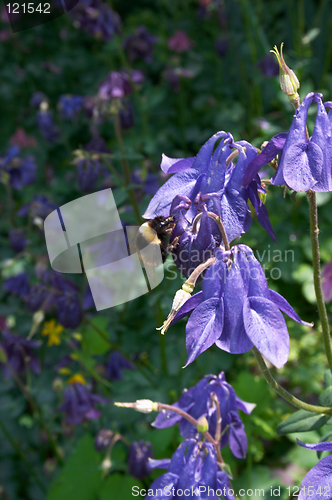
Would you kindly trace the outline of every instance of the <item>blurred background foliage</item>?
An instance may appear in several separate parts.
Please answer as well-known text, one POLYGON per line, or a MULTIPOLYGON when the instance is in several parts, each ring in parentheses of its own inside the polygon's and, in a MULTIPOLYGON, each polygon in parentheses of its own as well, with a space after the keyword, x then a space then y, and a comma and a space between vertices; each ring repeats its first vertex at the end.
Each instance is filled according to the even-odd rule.
MULTIPOLYGON (((82 111, 71 120, 62 120, 58 103, 61 94, 95 96, 109 72, 131 67, 144 73, 144 79, 128 98, 133 108, 133 126, 123 130, 124 149, 132 174, 132 182, 142 215, 153 193, 146 188, 147 174, 153 174, 155 189, 165 181, 159 168, 162 152, 171 157, 194 156, 203 143, 218 130, 230 131, 236 140, 246 139, 258 147, 275 134, 289 130, 293 112, 287 98, 280 92, 275 63, 268 55, 271 48, 284 42, 286 61, 301 81, 301 98, 309 91, 322 92, 325 100, 332 100, 332 72, 331 3, 327 0, 282 0, 266 2, 259 0, 114 0, 108 5, 121 16, 121 33, 106 41, 85 32, 69 14, 32 29, 13 34, 3 12, 0 33, 0 101, 1 117, 0 150, 3 157, 19 128, 35 140, 22 149, 25 154, 33 154, 38 165, 36 182, 12 193, 12 208, 4 185, 0 186, 1 240, 0 259, 3 280, 24 270, 32 273, 37 258, 46 254, 44 236, 31 218, 27 223, 29 243, 24 253, 8 264, 15 254, 7 241, 13 214, 38 193, 58 206, 84 195, 78 186, 72 151, 84 148, 92 136, 91 117, 82 111), (48 142, 37 125, 36 110, 31 104, 31 97, 37 90, 44 93, 59 133, 53 142, 48 142), (122 43, 141 26, 157 38, 149 59, 130 59, 122 43), (170 49, 168 41, 179 30, 184 30, 191 41, 189 49, 182 52, 170 49)), ((170 457, 181 440, 177 428, 158 430, 149 427, 154 418, 104 404, 101 418, 72 427, 64 424, 63 415, 56 410, 63 401, 62 390, 71 374, 80 372, 98 392, 113 401, 130 401, 142 398, 171 403, 177 400, 185 387, 191 387, 206 374, 224 372, 240 397, 258 405, 251 416, 243 415, 249 442, 248 459, 236 461, 226 448, 223 455, 234 473, 234 486, 240 488, 266 488, 265 498, 269 498, 270 487, 282 486, 280 498, 285 499, 306 473, 317 461, 316 453, 298 448, 294 435, 278 438, 275 430, 278 423, 294 410, 267 388, 250 352, 236 357, 221 351, 214 346, 185 369, 185 321, 178 322, 163 338, 155 331, 169 312, 173 296, 184 279, 166 279, 175 274, 169 257, 165 279, 153 292, 121 306, 98 313, 92 309, 85 313, 85 319, 76 330, 65 329, 60 346, 49 346, 38 330, 35 337, 44 342, 40 350, 42 369, 40 376, 28 374, 29 389, 49 426, 64 459, 64 466, 57 464, 47 438, 13 378, 0 381, 1 442, 0 498, 15 500, 38 500, 46 496, 47 500, 99 500, 115 498, 130 499, 132 485, 149 486, 157 472, 141 482, 129 475, 127 465, 127 446, 121 442, 116 444, 111 454, 112 465, 109 475, 103 475, 100 467, 104 456, 93 448, 93 438, 101 427, 122 433, 128 441, 143 439, 152 442, 155 458, 170 457), (105 381, 105 361, 115 347, 136 365, 136 370, 125 370, 121 381, 105 381), (66 355, 72 356, 68 371, 55 369, 57 364, 66 355)), ((307 201, 305 195, 284 196, 281 188, 268 189, 266 204, 277 239, 276 247, 256 220, 241 241, 251 246, 265 266, 269 285, 284 295, 304 320, 316 322, 313 331, 288 321, 291 340, 290 361, 277 375, 279 382, 295 395, 315 404, 323 387, 323 374, 326 369, 313 290, 307 201), (283 260, 273 259, 279 249, 283 260)), ((118 181, 116 172, 122 173, 121 150, 111 117, 95 125, 113 156, 100 187, 112 186, 123 223, 137 223, 130 201, 129 190, 118 181)), ((6 318, 13 331, 25 337, 31 329, 32 315, 20 299, 1 290, 0 316, 6 318)), ((329 263, 332 254, 331 198, 329 194, 318 194, 322 262, 329 263)), ((315 441, 327 431, 323 428, 301 436, 304 441, 315 441)), ((86 287, 85 276, 69 276, 83 294, 86 287)), ((316 112, 310 108, 312 128, 316 112)), ((20 227, 26 223, 14 215, 20 227)))

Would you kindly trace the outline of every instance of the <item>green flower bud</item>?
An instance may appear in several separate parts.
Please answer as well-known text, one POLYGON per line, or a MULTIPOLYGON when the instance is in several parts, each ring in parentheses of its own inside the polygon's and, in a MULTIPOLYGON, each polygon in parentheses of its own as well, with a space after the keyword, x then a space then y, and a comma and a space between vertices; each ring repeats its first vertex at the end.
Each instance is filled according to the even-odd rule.
POLYGON ((204 414, 198 419, 197 424, 197 430, 199 433, 203 433, 208 431, 209 427, 208 422, 204 414))
POLYGON ((289 96, 291 102, 295 101, 300 98, 297 92, 300 86, 300 83, 297 77, 293 71, 289 68, 285 62, 283 55, 283 47, 284 43, 282 43, 280 49, 280 54, 276 45, 270 52, 274 53, 277 58, 280 69, 280 73, 279 77, 280 81, 280 85, 282 92, 289 96))

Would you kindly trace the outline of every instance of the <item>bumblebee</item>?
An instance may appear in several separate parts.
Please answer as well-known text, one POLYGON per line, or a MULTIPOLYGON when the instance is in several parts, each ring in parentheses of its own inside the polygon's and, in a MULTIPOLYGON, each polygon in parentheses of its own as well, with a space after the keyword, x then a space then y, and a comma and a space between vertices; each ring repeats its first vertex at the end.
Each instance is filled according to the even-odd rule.
POLYGON ((135 244, 137 252, 139 255, 141 260, 144 265, 155 266, 160 262, 160 251, 162 256, 162 261, 165 262, 166 258, 176 245, 179 238, 175 238, 172 244, 169 243, 169 239, 176 224, 173 216, 166 217, 164 216, 158 216, 153 219, 149 220, 141 225, 138 231, 135 244), (144 258, 141 251, 147 247, 149 247, 148 251, 144 252, 144 258))

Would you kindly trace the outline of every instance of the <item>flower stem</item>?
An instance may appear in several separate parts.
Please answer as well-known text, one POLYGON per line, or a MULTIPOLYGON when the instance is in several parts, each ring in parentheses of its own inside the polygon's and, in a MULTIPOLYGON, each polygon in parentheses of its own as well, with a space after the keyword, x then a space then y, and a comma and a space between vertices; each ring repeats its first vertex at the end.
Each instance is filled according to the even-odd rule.
POLYGON ((31 394, 18 375, 11 367, 10 363, 7 363, 7 366, 13 377, 30 405, 31 409, 35 412, 41 426, 44 430, 46 434, 51 448, 53 452, 59 463, 63 466, 64 462, 63 458, 59 452, 57 445, 48 427, 44 421, 39 407, 35 401, 31 394))
POLYGON ((258 364, 267 383, 281 396, 287 401, 294 406, 298 408, 315 413, 320 414, 332 414, 332 407, 325 407, 308 404, 302 401, 295 397, 282 387, 278 383, 273 377, 265 363, 264 359, 256 347, 253 347, 252 350, 258 364))
POLYGON ((321 281, 320 259, 319 242, 318 233, 319 235, 318 220, 318 215, 316 197, 316 193, 309 191, 307 194, 309 202, 310 216, 310 233, 312 250, 313 260, 313 271, 315 294, 316 294, 318 310, 321 322, 323 339, 326 354, 330 370, 332 371, 332 352, 330 330, 329 323, 322 290, 321 281))
MULTIPOLYGON (((114 117, 114 124, 115 132, 121 153, 122 157, 122 161, 124 172, 124 176, 128 187, 131 183, 131 178, 129 165, 127 160, 125 156, 125 150, 122 135, 121 126, 118 113, 114 117)), ((138 223, 141 224, 141 218, 137 202, 132 188, 128 189, 129 195, 134 212, 138 223)))
MULTIPOLYGON (((166 404, 161 403, 157 403, 158 405, 158 411, 162 411, 164 410, 171 411, 180 415, 187 420, 197 428, 198 422, 197 420, 193 418, 193 417, 183 410, 174 406, 166 404)), ((221 455, 219 445, 219 441, 215 440, 211 435, 209 432, 204 432, 203 435, 205 436, 206 440, 213 444, 215 446, 218 459, 218 464, 219 462, 221 466, 225 465, 225 463, 221 455)))

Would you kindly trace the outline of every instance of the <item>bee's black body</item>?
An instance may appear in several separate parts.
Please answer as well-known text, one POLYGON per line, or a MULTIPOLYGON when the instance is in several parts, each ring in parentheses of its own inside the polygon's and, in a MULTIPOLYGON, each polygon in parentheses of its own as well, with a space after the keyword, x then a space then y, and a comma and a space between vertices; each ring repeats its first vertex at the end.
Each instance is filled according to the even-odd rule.
POLYGON ((163 263, 174 246, 169 244, 169 238, 175 226, 174 216, 165 217, 163 216, 158 216, 153 219, 147 221, 140 226, 136 239, 136 248, 138 253, 145 248, 150 245, 150 253, 142 259, 146 265, 156 265, 156 255, 160 255, 159 250, 160 248, 162 259, 163 263), (156 245, 158 249, 157 251, 156 245))

